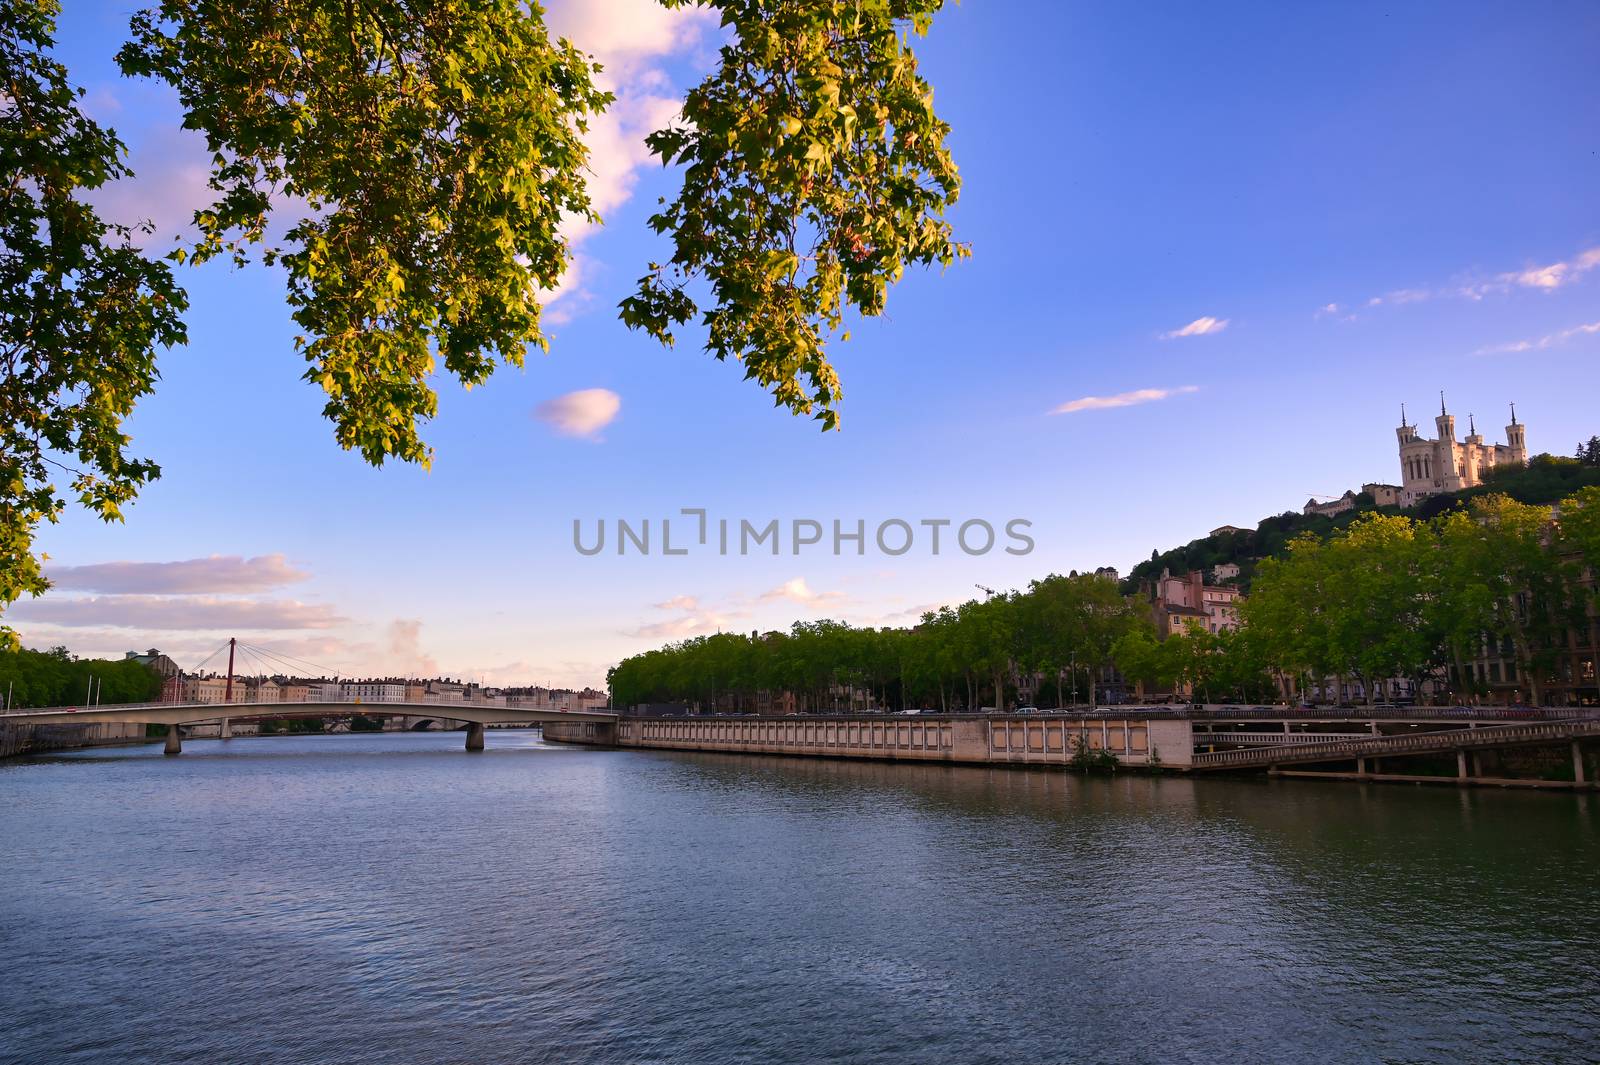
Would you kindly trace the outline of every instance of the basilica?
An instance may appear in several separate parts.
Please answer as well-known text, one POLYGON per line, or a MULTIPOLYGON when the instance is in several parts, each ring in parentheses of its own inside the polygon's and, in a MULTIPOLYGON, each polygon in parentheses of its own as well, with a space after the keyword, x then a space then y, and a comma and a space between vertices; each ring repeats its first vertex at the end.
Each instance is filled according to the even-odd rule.
POLYGON ((1416 425, 1407 423, 1402 406, 1402 425, 1396 429, 1401 475, 1397 503, 1406 508, 1431 495, 1473 487, 1481 483, 1488 469, 1508 464, 1526 465, 1527 457, 1523 425, 1518 422, 1513 403, 1510 424, 1505 427, 1506 443, 1486 444, 1469 414, 1469 434, 1459 442, 1456 437, 1455 418, 1446 412, 1442 393, 1440 413, 1436 418, 1437 439, 1427 439, 1421 436, 1416 425))

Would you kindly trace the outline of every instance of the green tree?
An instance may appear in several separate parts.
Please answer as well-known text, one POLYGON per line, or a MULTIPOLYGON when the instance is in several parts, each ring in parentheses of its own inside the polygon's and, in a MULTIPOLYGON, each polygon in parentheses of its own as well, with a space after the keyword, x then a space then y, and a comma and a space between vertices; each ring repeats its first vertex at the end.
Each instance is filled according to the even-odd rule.
MULTIPOLYGON (((868 317, 884 313, 888 286, 899 279, 907 264, 949 265, 968 251, 954 240, 943 214, 960 192, 956 167, 944 143, 949 129, 932 110, 932 89, 920 75, 903 29, 925 33, 942 0, 719 0, 719 9, 738 42, 722 48, 720 66, 685 98, 681 123, 651 136, 650 149, 666 163, 685 164, 682 193, 649 221, 657 232, 673 234, 673 256, 640 279, 638 292, 621 303, 622 320, 671 345, 675 329, 703 312, 690 286, 703 280, 711 289, 703 315, 712 355, 743 362, 746 377, 772 393, 777 404, 835 427, 842 388, 826 353, 825 334, 842 330, 847 309, 868 317)), ((669 7, 685 6, 691 0, 664 0, 669 7)))
MULTIPOLYGON (((134 231, 102 221, 81 195, 127 174, 120 140, 84 115, 63 66, 48 56, 57 8, 53 0, 0 0, 0 236, 0 564, 0 609, 25 594, 39 595, 49 586, 32 542, 39 523, 57 521, 66 504, 56 480, 64 476, 80 502, 105 520, 117 520, 140 487, 160 474, 156 463, 129 456, 120 423, 157 380, 154 350, 183 340, 185 299, 166 265, 140 254, 134 231)), ((0 646, 16 646, 13 630, 0 626, 0 646)))
POLYGON ((1329 563, 1337 577, 1328 586, 1332 653, 1342 668, 1361 678, 1369 701, 1375 701, 1377 685, 1397 676, 1417 680, 1438 664, 1444 637, 1436 617, 1425 608, 1432 575, 1433 542, 1427 536, 1418 537, 1416 525, 1406 516, 1366 515, 1329 541, 1329 563))
MULTIPOLYGON (((1564 550, 1570 552, 1589 569, 1592 579, 1595 574, 1600 574, 1600 488, 1588 487, 1566 499, 1560 504, 1558 525, 1560 546, 1564 550)), ((1600 593, 1600 584, 1593 589, 1600 593)))
POLYGON ((1245 623, 1256 635, 1258 648, 1267 666, 1283 678, 1309 676, 1318 680, 1343 673, 1343 666, 1335 649, 1332 604, 1336 579, 1331 556, 1323 541, 1313 534, 1303 534, 1290 541, 1285 556, 1260 562, 1251 595, 1240 610, 1245 623))
MULTIPOLYGON (((983 601, 971 600, 957 608, 955 642, 960 661, 967 672, 990 682, 996 711, 1005 711, 1005 676, 1015 663, 1018 640, 1019 612, 1015 593, 995 592, 983 601)), ((969 711, 977 706, 977 699, 971 699, 968 705, 969 711)))
POLYGON ((15 648, 0 651, 0 699, 9 694, 12 707, 83 706, 88 699, 92 683, 96 701, 106 703, 140 702, 155 699, 161 691, 161 679, 141 664, 126 660, 78 659, 64 647, 56 647, 46 651, 15 648))
MULTIPOLYGON (((563 222, 594 218, 585 180, 585 122, 612 102, 592 81, 596 65, 575 43, 549 38, 538 4, 509 0, 166 0, 132 17, 131 38, 117 55, 125 74, 155 78, 176 89, 187 127, 203 133, 213 154, 214 204, 194 215, 199 241, 171 252, 177 262, 259 258, 283 270, 307 380, 324 390, 337 444, 373 463, 431 461, 419 427, 436 412, 435 370, 474 387, 503 363, 521 366, 527 346, 548 347, 538 303, 571 263, 563 222)), ((840 386, 821 341, 854 314, 881 315, 888 288, 910 264, 948 263, 964 253, 941 215, 958 194, 957 173, 908 40, 925 31, 944 0, 705 0, 733 31, 716 71, 688 95, 682 123, 649 138, 662 162, 682 165, 683 192, 650 221, 675 247, 667 268, 653 267, 620 317, 666 341, 699 310, 697 285, 709 283, 706 349, 720 360, 732 356, 786 408, 836 426, 840 386)), ((126 173, 115 136, 83 117, 63 66, 50 58, 58 0, 0 0, 4 173, 1 335, 13 369, 1 384, 0 607, 46 588, 32 533, 63 506, 46 465, 75 457, 72 487, 86 505, 113 519, 158 468, 125 455, 121 422, 155 381, 155 350, 183 341, 184 298, 164 264, 143 258, 127 231, 101 223, 77 195, 126 173)))
POLYGON ((1474 652, 1499 645, 1507 649, 1534 704, 1541 702, 1545 679, 1553 669, 1559 641, 1574 621, 1572 589, 1576 587, 1574 568, 1564 563, 1552 547, 1553 531, 1549 507, 1525 505, 1500 494, 1475 498, 1468 509, 1452 512, 1440 520, 1439 535, 1443 553, 1440 571, 1441 593, 1454 620, 1449 635, 1458 647, 1474 652))
POLYGON ((427 381, 438 357, 468 387, 486 380, 497 358, 521 366, 526 345, 548 346, 540 325, 539 291, 556 286, 569 256, 557 229, 563 214, 593 219, 582 174, 587 155, 579 137, 586 120, 610 100, 591 85, 589 60, 569 42, 551 43, 541 21, 515 0, 431 3, 383 0, 166 0, 133 18, 132 39, 119 55, 124 73, 156 77, 176 88, 189 127, 202 130, 217 160, 211 179, 218 201, 195 217, 202 236, 190 253, 197 263, 225 253, 242 262, 255 243, 268 263, 282 263, 309 380, 324 389, 339 443, 379 465, 388 457, 427 463, 416 423, 433 415, 437 400, 427 381), (280 205, 297 200, 309 208, 279 240, 269 240, 268 218, 280 205))
POLYGON ((1173 684, 1174 678, 1169 662, 1162 653, 1162 644, 1157 638, 1153 626, 1148 620, 1132 623, 1129 630, 1116 640, 1110 650, 1110 657, 1121 674, 1134 684, 1137 697, 1143 699, 1147 688, 1168 688, 1173 684))
POLYGON ((1133 626, 1134 610, 1113 582, 1088 572, 1066 576, 1054 575, 1032 582, 1018 603, 1019 617, 1024 629, 1025 664, 1032 669, 1058 674, 1063 668, 1083 666, 1088 676, 1089 705, 1095 705, 1098 670, 1110 661, 1112 646, 1133 626))

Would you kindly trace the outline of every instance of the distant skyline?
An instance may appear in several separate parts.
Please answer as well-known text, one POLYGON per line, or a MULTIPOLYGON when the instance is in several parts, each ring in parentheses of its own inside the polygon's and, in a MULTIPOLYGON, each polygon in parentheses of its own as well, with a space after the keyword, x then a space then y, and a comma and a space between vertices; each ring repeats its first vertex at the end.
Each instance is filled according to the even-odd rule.
MULTIPOLYGON (((369 467, 334 445, 319 389, 302 382, 280 275, 263 268, 181 270, 192 299, 189 346, 161 356, 162 383, 129 423, 134 452, 160 462, 164 475, 111 527, 76 509, 40 536, 58 587, 6 614, 28 644, 106 655, 155 645, 190 666, 229 635, 335 668, 562 686, 601 685, 610 663, 668 639, 832 617, 860 624, 910 624, 923 610, 1052 573, 1132 564, 1225 524, 1244 525, 1371 481, 1399 482, 1394 433, 1402 403, 1428 436, 1442 388, 1452 413, 1496 442, 1514 401, 1532 453, 1567 454, 1600 429, 1600 153, 1600 72, 1593 62, 1600 6, 1576 2, 1516 8, 1483 3, 1098 7, 1038 2, 949 6, 917 48, 965 182, 952 222, 975 256, 943 273, 912 273, 890 293, 887 312, 832 348, 844 383, 842 431, 823 435, 702 352, 692 329, 669 352, 617 322, 614 307, 664 245, 643 224, 673 175, 651 162, 641 142, 712 60, 719 30, 704 12, 667 12, 651 0, 560 0, 551 23, 601 59, 619 102, 592 132, 596 202, 607 223, 576 234, 577 262, 549 305, 553 350, 469 393, 441 380, 439 414, 423 431, 438 453, 433 470, 369 467), (684 507, 762 519, 1031 519, 1032 554, 582 556, 572 548, 572 522, 674 516, 684 507)), ((93 113, 127 140, 138 179, 99 195, 106 213, 175 230, 205 200, 203 143, 182 131, 171 92, 118 76, 111 58, 126 31, 126 10, 65 0, 60 48, 93 113)))

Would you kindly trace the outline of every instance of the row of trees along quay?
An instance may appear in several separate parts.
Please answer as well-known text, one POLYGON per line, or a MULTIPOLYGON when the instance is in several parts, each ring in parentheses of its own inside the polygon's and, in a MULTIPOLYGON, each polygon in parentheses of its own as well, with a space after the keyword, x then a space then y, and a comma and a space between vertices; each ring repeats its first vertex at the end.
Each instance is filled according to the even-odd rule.
POLYGON ((1371 702, 1392 679, 1443 681, 1453 701, 1479 696, 1487 689, 1465 666, 1491 648, 1513 662, 1534 703, 1542 702, 1544 685, 1570 661, 1571 648, 1594 642, 1586 633, 1598 616, 1595 574, 1600 568, 1600 487, 1586 487, 1552 505, 1523 503, 1502 494, 1477 495, 1428 520, 1400 513, 1367 513, 1328 534, 1301 533, 1276 556, 1258 560, 1238 628, 1214 633, 1197 626, 1159 640, 1146 597, 1097 574, 1050 575, 1018 591, 999 592, 927 614, 911 628, 856 627, 835 621, 798 622, 787 632, 704 635, 627 658, 608 674, 615 706, 684 702, 719 711, 772 710, 777 692, 792 695, 797 710, 863 710, 868 703, 949 711, 1007 708, 1007 687, 1029 676, 1041 702, 1095 701, 1100 680, 1114 674, 1137 689, 1186 691, 1203 700, 1291 700, 1321 680, 1360 681, 1371 702))

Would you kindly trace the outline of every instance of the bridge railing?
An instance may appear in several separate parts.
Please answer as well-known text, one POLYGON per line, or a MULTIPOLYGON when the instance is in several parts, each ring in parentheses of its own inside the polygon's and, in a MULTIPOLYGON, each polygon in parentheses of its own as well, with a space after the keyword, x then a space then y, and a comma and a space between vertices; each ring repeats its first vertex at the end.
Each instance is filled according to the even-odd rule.
MULTIPOLYGON (((1492 706, 1408 707, 1381 707, 1357 706, 1342 708, 1325 707, 1245 706, 1207 704, 1203 706, 1145 707, 1133 708, 1133 713, 1181 717, 1199 720, 1214 719, 1239 720, 1352 720, 1356 719, 1411 720, 1440 719, 1520 721, 1552 721, 1582 718, 1600 718, 1600 707, 1496 707, 1492 706)), ((1095 712, 1101 714, 1117 709, 1112 707, 1095 712)))
POLYGON ((1495 747, 1501 745, 1565 740, 1600 735, 1600 720, 1567 720, 1509 725, 1475 729, 1458 729, 1323 743, 1312 743, 1193 754, 1191 764, 1194 768, 1219 768, 1270 765, 1276 762, 1332 761, 1353 758, 1495 747))
POLYGON ((245 710, 254 711, 275 706, 324 705, 357 708, 367 708, 379 713, 402 713, 406 707, 423 708, 484 707, 514 711, 520 710, 585 714, 612 714, 608 708, 582 708, 520 705, 490 698, 452 699, 428 695, 417 699, 348 698, 322 698, 308 696, 300 699, 211 701, 195 699, 166 700, 126 703, 98 703, 82 705, 15 709, 0 714, 0 718, 18 719, 36 715, 49 715, 76 712, 115 711, 198 707, 217 708, 219 717, 230 716, 229 710, 245 710))
POLYGON ((1317 733, 1298 733, 1242 731, 1238 732, 1193 732, 1193 742, 1197 747, 1212 744, 1230 743, 1257 746, 1275 746, 1298 745, 1370 738, 1373 734, 1369 732, 1317 733))

